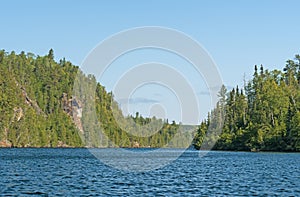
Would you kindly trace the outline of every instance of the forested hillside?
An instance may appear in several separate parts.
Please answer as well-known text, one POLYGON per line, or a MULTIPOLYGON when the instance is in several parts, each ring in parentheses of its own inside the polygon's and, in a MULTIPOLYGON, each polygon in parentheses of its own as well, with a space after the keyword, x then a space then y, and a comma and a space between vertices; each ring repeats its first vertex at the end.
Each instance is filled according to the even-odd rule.
POLYGON ((213 149, 220 150, 248 150, 256 151, 260 150, 271 151, 300 151, 300 56, 296 55, 295 60, 288 60, 286 65, 282 71, 276 70, 271 71, 263 69, 263 66, 255 67, 253 78, 241 89, 237 87, 227 92, 226 88, 223 86, 219 92, 220 100, 215 108, 208 116, 207 120, 201 123, 196 137, 194 143, 195 147, 199 149, 203 141, 203 136, 209 129, 213 131, 217 127, 211 125, 218 121, 224 112, 224 120, 223 129, 221 134, 213 137, 219 139, 213 149))
MULTIPOLYGON (((150 137, 140 137, 131 135, 121 129, 113 116, 111 104, 117 105, 113 100, 113 96, 111 92, 107 92, 104 87, 97 83, 95 77, 91 75, 86 75, 81 72, 78 67, 63 59, 57 62, 55 60, 52 48, 46 56, 37 56, 31 53, 21 52, 19 55, 14 52, 9 53, 2 50, 0 53, 0 147, 81 147, 85 146, 98 147, 161 147, 171 140, 179 126, 173 122, 172 124, 153 118, 143 118, 138 114, 134 117, 123 117, 121 113, 122 120, 130 119, 135 121, 139 125, 143 125, 152 121, 160 122, 163 125, 160 131, 150 137), (95 123, 89 120, 89 116, 84 116, 87 111, 87 106, 82 106, 83 100, 72 96, 75 77, 79 77, 87 83, 96 88, 95 97, 93 101, 97 112, 97 118, 106 137, 99 139, 94 135, 100 132, 86 127, 94 127, 95 123)), ((177 141, 173 146, 180 146, 181 142, 177 141)), ((129 122, 128 127, 133 126, 129 122)))
MULTIPOLYGON (((118 108, 118 104, 114 101, 112 93, 106 91, 104 87, 99 84, 94 76, 85 74, 70 62, 63 59, 58 62, 54 61, 54 54, 52 48, 46 56, 37 56, 31 53, 20 53, 0 51, 0 147, 135 147, 162 147, 169 143, 173 147, 187 147, 188 136, 173 140, 179 128, 186 130, 193 129, 193 127, 179 125, 174 122, 170 123, 164 120, 154 118, 144 118, 137 113, 136 116, 124 117, 118 108), (74 81, 79 78, 83 82, 79 88, 79 95, 73 95, 74 81), (95 97, 87 102, 90 98, 83 94, 89 89, 94 90, 95 97), (95 119, 92 118, 89 103, 95 106, 95 119), (160 127, 158 132, 150 136, 140 134, 148 133, 160 127), (121 128, 117 121, 125 126, 121 128), (134 132, 139 132, 135 136, 134 132)), ((215 142, 214 150, 235 150, 256 151, 260 150, 271 151, 300 151, 300 56, 296 55, 295 60, 288 60, 286 65, 282 71, 276 70, 271 71, 255 66, 253 78, 241 88, 237 87, 229 91, 223 86, 219 93, 220 99, 213 111, 209 113, 207 120, 203 121, 198 128, 196 136, 193 143, 196 148, 208 147, 215 142), (204 137, 208 132, 212 133, 222 128, 222 133, 214 135, 209 135, 209 139, 204 137), (224 117, 224 122, 219 121, 224 117)))

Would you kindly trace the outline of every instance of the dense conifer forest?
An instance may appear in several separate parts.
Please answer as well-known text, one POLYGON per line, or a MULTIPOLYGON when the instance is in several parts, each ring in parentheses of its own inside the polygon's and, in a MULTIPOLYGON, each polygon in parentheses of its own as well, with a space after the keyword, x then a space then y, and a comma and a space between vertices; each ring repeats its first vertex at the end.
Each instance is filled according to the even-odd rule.
MULTIPOLYGON (((0 51, 0 147, 162 147, 171 142, 173 147, 186 147, 186 142, 184 138, 171 141, 182 125, 155 118, 145 118, 137 113, 133 116, 124 117, 118 108, 118 104, 114 101, 112 92, 107 92, 103 86, 97 82, 95 76, 84 74, 78 67, 62 58, 58 63, 54 59, 54 53, 52 48, 47 55, 43 56, 22 52, 18 54, 12 52, 0 51), (83 91, 92 86, 95 90, 95 96, 91 102, 95 105, 97 121, 89 118, 89 107, 83 105, 84 95, 73 96, 74 80, 79 77, 86 87, 79 87, 83 91), (117 121, 123 121, 127 130, 135 130, 143 133, 158 128, 158 132, 150 136, 143 136, 130 134, 120 127, 117 121), (112 108, 116 109, 118 118, 113 113, 112 108), (101 130, 104 134, 99 134, 99 129, 101 124, 101 130)), ((244 87, 236 87, 229 91, 223 86, 218 93, 220 98, 215 109, 209 113, 207 118, 197 128, 193 144, 196 149, 200 149, 203 144, 211 145, 216 150, 273 151, 300 151, 300 56, 296 55, 295 60, 288 60, 283 70, 274 70, 270 71, 261 66, 255 66, 252 79, 245 83, 244 87), (221 129, 222 133, 213 134, 205 137, 208 132, 212 133, 221 129)), ((187 130, 194 127, 182 126, 187 130)))
MULTIPOLYGON (((173 122, 169 124, 167 121, 161 120, 154 118, 144 118, 137 113, 134 117, 122 117, 122 121, 128 119, 133 120, 137 124, 128 123, 127 127, 139 125, 145 130, 152 128, 142 127, 152 121, 162 126, 158 132, 150 137, 136 136, 129 134, 121 129, 113 116, 111 105, 116 105, 111 92, 107 92, 103 86, 96 82, 96 78, 91 75, 86 75, 80 71, 79 67, 72 65, 72 63, 63 59, 58 62, 54 61, 54 53, 52 48, 46 56, 36 56, 35 54, 22 52, 19 55, 14 52, 9 53, 2 50, 0 53, 0 146, 5 147, 84 147, 88 146, 95 147, 162 147, 171 140, 179 126, 173 122), (89 86, 84 88, 95 87, 95 95, 94 102, 97 113, 98 122, 101 122, 101 128, 104 135, 100 136, 95 123, 88 115, 88 106, 81 106, 83 101, 73 96, 74 79, 78 78, 89 86)), ((183 143, 179 141, 174 143, 174 147, 183 143)))
POLYGON ((300 151, 300 56, 296 55, 294 60, 288 60, 282 71, 278 70, 271 70, 264 69, 263 65, 259 66, 255 66, 253 76, 251 80, 245 83, 244 88, 237 87, 227 91, 224 85, 219 92, 220 99, 216 107, 208 116, 207 120, 202 122, 199 128, 194 144, 197 149, 200 149, 202 142, 208 143, 217 141, 214 147, 216 150, 271 151, 300 151), (222 127, 222 133, 219 135, 211 135, 211 139, 203 140, 203 134, 219 129, 218 127, 222 127), (219 119, 224 119, 223 123, 219 119))

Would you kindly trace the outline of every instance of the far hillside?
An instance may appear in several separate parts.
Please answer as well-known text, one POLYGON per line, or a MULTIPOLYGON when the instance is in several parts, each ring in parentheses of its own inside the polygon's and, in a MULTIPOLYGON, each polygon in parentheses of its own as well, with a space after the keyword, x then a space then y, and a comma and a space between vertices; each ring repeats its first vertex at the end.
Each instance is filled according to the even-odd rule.
POLYGON ((9 53, 3 50, 0 53, 0 147, 161 147, 165 145, 169 142, 175 147, 181 147, 186 143, 181 141, 171 141, 180 126, 174 122, 170 123, 164 120, 154 118, 144 118, 137 113, 136 116, 124 117, 118 107, 111 92, 107 92, 103 86, 97 82, 94 76, 85 74, 80 71, 79 67, 62 58, 58 63, 54 59, 54 53, 52 48, 47 55, 43 56, 22 52, 19 55, 14 52, 9 53), (96 118, 91 117, 88 106, 84 106, 85 99, 89 99, 83 93, 73 97, 73 91, 74 81, 78 77, 82 83, 80 89, 84 92, 91 88, 95 88, 95 96, 90 103, 95 105, 96 113, 96 118), (119 121, 125 121, 126 126, 126 130, 135 130, 142 132, 159 128, 155 134, 147 137, 132 135, 119 127, 112 112, 112 104, 119 114, 119 121))

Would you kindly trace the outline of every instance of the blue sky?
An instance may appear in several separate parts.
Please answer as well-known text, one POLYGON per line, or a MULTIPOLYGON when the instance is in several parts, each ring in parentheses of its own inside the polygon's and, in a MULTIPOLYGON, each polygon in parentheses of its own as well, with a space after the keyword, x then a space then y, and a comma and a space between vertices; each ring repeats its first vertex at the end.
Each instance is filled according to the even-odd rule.
MULTIPOLYGON (((199 42, 209 53, 217 64, 225 85, 232 87, 238 85, 242 86, 244 74, 248 80, 253 72, 253 65, 262 64, 267 68, 272 69, 277 68, 281 70, 287 59, 293 58, 295 54, 300 53, 300 27, 299 23, 300 15, 299 9, 300 1, 294 0, 279 1, 275 0, 230 1, 214 0, 198 0, 182 1, 166 0, 162 1, 156 0, 148 1, 132 0, 88 1, 70 0, 58 1, 13 0, 9 1, 1 1, 0 14, 1 21, 0 48, 10 51, 24 51, 42 55, 46 54, 50 48, 54 48, 56 59, 64 57, 79 66, 89 52, 100 42, 109 36, 125 29, 142 26, 161 26, 176 29, 187 34, 199 42)), ((199 92, 205 93, 205 91, 199 88, 199 92)), ((110 89, 108 82, 103 82, 110 89)))

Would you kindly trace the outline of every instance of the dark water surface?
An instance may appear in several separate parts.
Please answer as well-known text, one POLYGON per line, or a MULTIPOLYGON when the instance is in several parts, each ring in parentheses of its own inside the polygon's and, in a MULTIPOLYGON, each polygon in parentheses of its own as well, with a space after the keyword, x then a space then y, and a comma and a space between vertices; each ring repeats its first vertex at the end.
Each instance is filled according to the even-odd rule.
MULTIPOLYGON (((112 168, 104 164, 96 158, 86 149, 0 149, 0 196, 98 196, 222 196, 226 195, 235 196, 300 196, 300 153, 256 153, 234 152, 211 152, 200 158, 197 151, 188 150, 177 160, 162 168, 147 172, 128 172, 112 168)), ((111 149, 99 149, 107 154, 111 149)))

